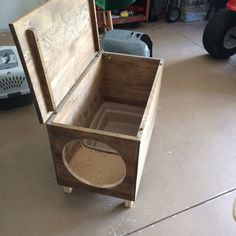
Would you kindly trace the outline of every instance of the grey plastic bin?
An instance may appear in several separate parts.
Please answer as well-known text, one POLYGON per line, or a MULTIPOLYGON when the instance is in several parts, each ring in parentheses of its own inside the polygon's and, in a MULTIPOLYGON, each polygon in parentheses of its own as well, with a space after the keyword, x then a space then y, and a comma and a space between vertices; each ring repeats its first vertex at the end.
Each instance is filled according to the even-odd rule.
POLYGON ((126 54, 142 56, 147 57, 152 57, 152 42, 150 38, 147 34, 140 32, 131 31, 125 30, 112 30, 105 33, 101 41, 101 45, 104 50, 110 52, 114 52, 126 54))

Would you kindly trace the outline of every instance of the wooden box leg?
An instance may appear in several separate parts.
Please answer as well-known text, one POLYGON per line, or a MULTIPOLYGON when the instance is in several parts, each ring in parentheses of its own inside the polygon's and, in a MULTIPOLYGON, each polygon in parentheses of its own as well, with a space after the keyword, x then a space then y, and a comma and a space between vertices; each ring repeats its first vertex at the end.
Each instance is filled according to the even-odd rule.
POLYGON ((70 194, 72 192, 73 188, 71 187, 63 186, 63 189, 64 193, 70 194))
POLYGON ((132 201, 126 200, 124 203, 125 207, 130 208, 133 206, 134 201, 132 201))

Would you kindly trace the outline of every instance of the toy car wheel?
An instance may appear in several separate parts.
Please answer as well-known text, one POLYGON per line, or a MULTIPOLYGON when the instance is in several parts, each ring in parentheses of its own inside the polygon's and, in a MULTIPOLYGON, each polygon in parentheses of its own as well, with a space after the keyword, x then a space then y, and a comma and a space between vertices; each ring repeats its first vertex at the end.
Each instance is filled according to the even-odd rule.
POLYGON ((213 16, 208 23, 204 31, 203 38, 203 43, 204 47, 210 55, 216 58, 227 58, 235 54, 236 52, 236 12, 231 11, 227 9, 222 9, 213 16))
POLYGON ((180 17, 180 8, 175 6, 170 6, 166 14, 166 18, 167 22, 172 23, 176 22, 180 17))

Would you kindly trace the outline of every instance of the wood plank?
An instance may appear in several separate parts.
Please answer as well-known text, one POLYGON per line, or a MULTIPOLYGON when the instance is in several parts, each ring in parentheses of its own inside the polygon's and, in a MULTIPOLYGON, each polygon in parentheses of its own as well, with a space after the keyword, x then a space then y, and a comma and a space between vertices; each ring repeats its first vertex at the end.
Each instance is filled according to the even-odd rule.
POLYGON ((113 30, 113 26, 112 15, 111 11, 107 11, 107 15, 108 21, 109 30, 113 30))
POLYGON ((41 55, 44 60, 45 68, 55 101, 57 107, 94 57, 96 52, 99 48, 98 37, 96 27, 94 7, 94 1, 88 0, 51 0, 18 20, 10 25, 16 44, 24 66, 26 73, 31 81, 31 86, 34 90, 35 99, 40 112, 39 120, 44 122, 49 118, 51 114, 47 109, 47 105, 44 100, 44 94, 40 85, 40 79, 37 73, 37 69, 33 62, 32 56, 35 52, 30 49, 25 31, 32 28, 36 32, 39 42, 41 50, 41 55))
POLYGON ((110 53, 108 54, 112 59, 106 58, 104 60, 104 72, 103 76, 104 84, 104 95, 105 99, 110 101, 133 105, 140 106, 145 106, 147 102, 150 93, 157 68, 159 63, 159 59, 153 59, 123 55, 121 54, 110 53))
POLYGON ((59 106, 57 110, 58 112, 56 116, 52 117, 51 120, 57 123, 61 123, 86 127, 90 127, 89 126, 94 116, 101 105, 103 101, 102 86, 102 72, 101 74, 102 66, 102 56, 100 55, 94 59, 93 63, 91 63, 88 69, 83 74, 76 84, 71 90, 66 98, 59 106))
POLYGON ((43 91, 46 107, 48 112, 50 111, 55 112, 56 106, 55 108, 55 103, 53 95, 45 67, 44 62, 39 44, 39 42, 33 29, 27 29, 26 32, 28 38, 30 50, 34 52, 34 54, 32 56, 34 64, 35 64, 36 72, 38 76, 40 82, 42 93, 43 91))
POLYGON ((140 126, 139 131, 137 136, 140 141, 140 148, 138 166, 138 172, 136 186, 136 194, 137 194, 139 187, 142 174, 147 155, 154 125, 155 123, 158 107, 159 94, 161 86, 162 75, 163 67, 163 61, 160 61, 160 62, 150 94, 147 105, 145 109, 143 117, 140 126))
POLYGON ((137 15, 137 16, 121 17, 117 18, 113 18, 113 24, 124 24, 129 23, 142 22, 146 21, 146 16, 144 15, 137 15))
POLYGON ((95 48, 96 51, 100 51, 100 41, 98 29, 97 25, 98 25, 97 19, 96 8, 95 1, 91 0, 89 0, 90 13, 90 17, 91 19, 93 32, 95 48))
MULTIPOLYGON (((19 56, 21 60, 24 71, 31 93, 33 102, 34 102, 35 107, 38 117, 40 123, 43 123, 42 115, 40 109, 39 104, 37 100, 33 85, 30 79, 30 76, 27 67, 26 62, 25 64, 23 53, 18 39, 14 28, 12 24, 9 25, 9 26, 16 46, 19 54, 19 56)), ((51 114, 51 112, 49 112, 47 117, 45 118, 48 119, 51 114)))

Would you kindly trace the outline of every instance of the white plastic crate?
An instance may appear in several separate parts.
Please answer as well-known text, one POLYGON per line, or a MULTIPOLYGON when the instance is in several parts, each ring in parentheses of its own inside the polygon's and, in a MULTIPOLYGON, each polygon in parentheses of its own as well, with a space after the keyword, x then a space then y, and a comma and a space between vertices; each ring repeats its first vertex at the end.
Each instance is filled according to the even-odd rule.
POLYGON ((1 46, 0 49, 0 109, 6 109, 20 106, 25 105, 31 103, 31 99, 30 92, 25 75, 23 69, 17 50, 15 46, 1 46))

